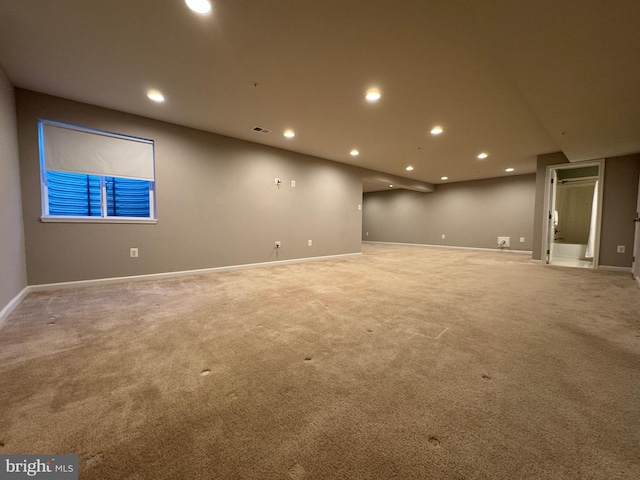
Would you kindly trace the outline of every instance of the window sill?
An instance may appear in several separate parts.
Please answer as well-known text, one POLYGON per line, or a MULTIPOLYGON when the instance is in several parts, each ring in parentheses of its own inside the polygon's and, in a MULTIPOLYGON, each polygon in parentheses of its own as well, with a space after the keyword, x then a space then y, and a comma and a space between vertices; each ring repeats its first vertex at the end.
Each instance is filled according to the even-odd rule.
POLYGON ((44 216, 39 219, 44 223, 90 223, 99 224, 103 223, 116 224, 157 224, 157 219, 130 217, 76 217, 54 216, 44 216))

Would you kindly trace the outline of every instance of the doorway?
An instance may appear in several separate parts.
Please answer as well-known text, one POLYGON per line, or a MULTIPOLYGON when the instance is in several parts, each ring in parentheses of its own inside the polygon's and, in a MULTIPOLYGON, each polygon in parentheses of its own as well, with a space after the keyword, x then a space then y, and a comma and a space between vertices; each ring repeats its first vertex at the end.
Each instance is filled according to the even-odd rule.
POLYGON ((596 269, 598 265, 600 234, 600 226, 603 185, 604 160, 581 162, 572 164, 551 166, 547 167, 545 198, 545 216, 543 236, 543 256, 546 264, 560 266, 596 269))

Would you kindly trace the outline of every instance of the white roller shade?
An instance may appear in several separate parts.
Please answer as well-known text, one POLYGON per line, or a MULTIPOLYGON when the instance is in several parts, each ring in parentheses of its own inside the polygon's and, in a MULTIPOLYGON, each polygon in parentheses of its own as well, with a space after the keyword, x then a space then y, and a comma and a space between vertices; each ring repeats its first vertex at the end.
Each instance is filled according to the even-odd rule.
POLYGON ((41 122, 41 142, 45 168, 49 170, 131 178, 154 181, 153 141, 136 138, 45 122, 41 122))

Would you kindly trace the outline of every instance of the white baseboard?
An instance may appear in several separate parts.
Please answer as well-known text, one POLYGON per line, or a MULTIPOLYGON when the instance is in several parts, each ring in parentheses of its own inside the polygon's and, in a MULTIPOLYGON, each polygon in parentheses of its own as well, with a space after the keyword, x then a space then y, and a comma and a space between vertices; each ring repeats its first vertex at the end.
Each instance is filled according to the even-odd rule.
POLYGON ((314 257, 307 257, 296 259, 285 260, 248 264, 217 267, 184 271, 170 272, 122 277, 117 277, 66 282, 34 285, 28 287, 30 292, 52 291, 54 290, 86 287, 138 281, 145 281, 177 277, 208 274, 213 273, 245 269, 249 269, 309 262, 335 259, 362 255, 361 252, 353 253, 314 257))
POLYGON ((22 301, 30 291, 30 287, 26 286, 0 311, 0 327, 8 317, 22 301))
POLYGON ((363 255, 360 251, 355 253, 341 254, 276 261, 218 267, 193 270, 140 275, 134 276, 106 278, 35 285, 27 286, 6 305, 0 312, 0 327, 4 323, 7 318, 30 292, 39 292, 112 284, 137 281, 144 281, 194 275, 200 275, 218 272, 274 266, 326 260, 357 256, 363 255))
POLYGON ((451 249, 466 250, 477 251, 485 251, 501 253, 506 253, 523 254, 532 255, 532 251, 521 250, 517 250, 493 248, 472 247, 452 246, 444 245, 422 244, 407 243, 393 242, 371 241, 363 241, 362 243, 378 244, 393 245, 405 246, 422 247, 432 248, 451 249))
POLYGON ((635 280, 639 288, 640 288, 640 275, 636 275, 635 280))
MULTIPOLYGON (((10 301, 0 312, 0 326, 30 292, 37 292, 121 283, 127 282, 152 280, 195 275, 200 275, 219 272, 284 265, 351 257, 363 255, 361 252, 313 257, 267 262, 219 267, 182 271, 121 277, 117 277, 45 284, 27 286, 10 301)), ((496 249, 420 244, 390 242, 362 241, 366 243, 409 246, 464 250, 487 251, 495 252, 496 249)), ((631 267, 602 266, 598 268, 605 270, 625 272, 631 273, 631 267)), ((521 254, 531 254, 531 251, 513 250, 502 250, 502 252, 521 254)), ((640 288, 640 276, 636 276, 636 282, 640 288)), ((540 260, 532 260, 532 262, 540 262, 540 260)))
POLYGON ((618 272, 631 273, 631 267, 608 266, 606 266, 608 265, 599 265, 598 268, 599 270, 612 271, 618 272))

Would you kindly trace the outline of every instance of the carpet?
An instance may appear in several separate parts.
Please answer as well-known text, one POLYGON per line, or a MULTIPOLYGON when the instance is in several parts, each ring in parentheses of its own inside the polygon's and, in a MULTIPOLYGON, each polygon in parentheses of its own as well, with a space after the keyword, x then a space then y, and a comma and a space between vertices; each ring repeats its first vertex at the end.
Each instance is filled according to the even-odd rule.
POLYGON ((80 479, 585 479, 640 479, 640 291, 627 273, 541 266, 523 254, 372 244, 363 244, 363 256, 194 276, 29 294, 0 330, 0 453, 78 453, 80 479))

